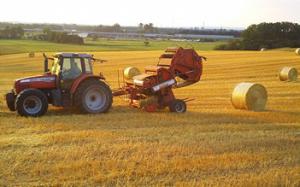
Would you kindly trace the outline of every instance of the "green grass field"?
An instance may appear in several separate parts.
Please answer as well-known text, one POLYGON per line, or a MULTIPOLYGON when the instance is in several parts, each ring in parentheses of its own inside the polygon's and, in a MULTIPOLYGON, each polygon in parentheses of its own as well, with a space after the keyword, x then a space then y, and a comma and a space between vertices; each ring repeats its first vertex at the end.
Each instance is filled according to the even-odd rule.
MULTIPOLYGON (((300 70, 300 57, 289 51, 246 52, 242 51, 199 51, 199 54, 209 57, 205 63, 202 81, 192 86, 176 90, 175 93, 178 98, 190 97, 196 99, 188 104, 188 112, 184 114, 172 114, 167 110, 154 113, 148 113, 129 107, 127 102, 118 97, 114 99, 113 106, 109 113, 96 115, 83 115, 59 108, 50 107, 48 113, 40 118, 24 118, 7 110, 4 99, 0 99, 0 186, 150 186, 300 186, 300 82, 279 82, 277 75, 282 66, 293 66, 300 70), (230 100, 231 92, 236 84, 244 81, 261 83, 267 88, 269 97, 265 112, 256 112, 237 110, 232 107, 230 100)), ((138 51, 94 52, 97 58, 108 59, 107 63, 95 65, 95 72, 103 72, 112 88, 118 87, 117 70, 133 65, 143 70, 143 66, 156 64, 158 56, 164 51, 155 51, 138 51)), ((12 87, 14 79, 42 73, 42 54, 38 53, 35 58, 29 58, 27 53, 0 56, 0 94, 2 95, 12 87)), ((48 44, 37 42, 34 47, 30 45, 22 50, 37 49, 38 44, 48 44)), ((68 50, 62 44, 60 50, 68 50)), ((10 51, 15 51, 14 46, 10 51)))
POLYGON ((150 46, 145 46, 143 40, 117 40, 99 39, 96 41, 86 40, 84 45, 79 45, 61 44, 42 41, 24 40, 0 40, 0 55, 21 53, 32 52, 59 52, 57 51, 66 52, 91 51, 134 51, 157 50, 162 50, 167 47, 172 46, 193 47, 198 50, 211 50, 217 45, 224 43, 225 42, 186 42, 164 41, 160 41, 150 40, 150 46))

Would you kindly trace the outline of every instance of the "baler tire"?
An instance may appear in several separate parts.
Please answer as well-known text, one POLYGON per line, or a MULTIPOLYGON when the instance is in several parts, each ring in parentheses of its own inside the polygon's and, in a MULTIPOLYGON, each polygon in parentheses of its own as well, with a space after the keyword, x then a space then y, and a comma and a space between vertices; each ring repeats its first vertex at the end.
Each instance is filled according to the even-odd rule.
POLYGON ((187 107, 186 104, 183 100, 176 99, 170 103, 169 108, 170 111, 176 113, 182 113, 186 112, 187 107))
POLYGON ((106 113, 111 108, 112 104, 112 92, 109 86, 105 83, 104 82, 97 79, 88 79, 80 84, 75 93, 74 97, 74 101, 75 107, 79 109, 82 113, 90 113, 94 114, 99 113, 106 113), (91 107, 97 103, 92 103, 93 101, 92 97, 94 97, 95 102, 98 100, 99 105, 102 105, 100 106, 93 106, 98 108, 94 109, 94 111, 91 107), (90 93, 88 92, 92 92, 92 96, 91 94, 90 97, 88 97, 90 93), (102 97, 99 101, 98 98, 99 100, 98 96, 102 97), (102 100, 104 96, 105 100, 101 101, 102 100), (87 103, 90 102, 90 105, 87 103))
POLYGON ((48 100, 45 94, 41 91, 37 89, 26 89, 19 93, 16 99, 15 107, 19 115, 22 116, 38 117, 43 115, 47 112, 48 108, 48 100), (30 105, 32 106, 27 106, 30 105))

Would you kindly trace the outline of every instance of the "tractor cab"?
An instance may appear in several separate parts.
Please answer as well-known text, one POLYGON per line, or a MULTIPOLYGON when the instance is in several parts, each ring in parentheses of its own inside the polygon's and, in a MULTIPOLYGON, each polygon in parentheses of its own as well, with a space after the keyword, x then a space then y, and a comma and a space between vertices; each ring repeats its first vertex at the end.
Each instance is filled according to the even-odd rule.
POLYGON ((78 77, 81 73, 92 73, 92 67, 91 63, 94 59, 92 55, 86 54, 66 53, 58 53, 54 55, 54 58, 45 58, 46 63, 45 64, 45 70, 51 72, 51 74, 56 74, 61 70, 63 75, 68 78, 74 78, 78 77), (48 67, 47 63, 48 63, 47 59, 52 59, 53 61, 51 69, 48 69, 48 67))
POLYGON ((66 53, 58 53, 54 55, 54 58, 49 58, 45 56, 44 68, 46 73, 53 75, 56 75, 57 79, 57 86, 62 88, 64 90, 70 90, 72 86, 72 85, 77 78, 83 75, 89 74, 91 75, 93 74, 92 65, 92 61, 94 60, 93 56, 88 54, 66 53), (53 61, 50 70, 48 67, 48 61, 49 59, 53 61))

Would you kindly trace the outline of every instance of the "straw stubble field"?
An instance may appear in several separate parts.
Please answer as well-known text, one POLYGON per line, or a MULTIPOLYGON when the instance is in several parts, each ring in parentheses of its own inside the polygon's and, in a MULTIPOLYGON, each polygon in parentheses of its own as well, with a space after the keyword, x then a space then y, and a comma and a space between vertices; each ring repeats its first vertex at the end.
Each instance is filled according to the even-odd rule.
MULTIPOLYGON (((39 118, 23 118, 7 110, 3 99, 0 100, 0 185, 26 186, 31 185, 93 185, 97 184, 112 185, 164 185, 195 186, 208 184, 221 186, 228 185, 273 185, 300 186, 300 82, 280 82, 276 75, 283 66, 293 66, 300 70, 300 58, 291 52, 283 51, 253 52, 224 52, 206 51, 198 53, 208 57, 209 61, 205 62, 203 80, 198 84, 175 91, 178 98, 190 97, 197 100, 188 103, 188 112, 184 114, 173 114, 166 111, 147 113, 128 107, 122 98, 114 98, 113 108, 107 114, 95 115, 74 114, 70 111, 50 107, 46 116, 39 118), (233 108, 230 101, 231 93, 236 83, 245 82, 262 83, 267 89, 269 97, 266 111, 262 112, 241 111, 233 108)), ((117 70, 130 66, 142 68, 146 65, 155 64, 161 51, 137 52, 103 52, 95 53, 96 57, 106 59, 108 63, 96 65, 95 72, 102 71, 107 78, 108 83, 115 89, 118 85, 117 70)), ((0 56, 0 95, 10 89, 15 78, 37 74, 43 70, 41 53, 32 59, 26 54, 0 56)))

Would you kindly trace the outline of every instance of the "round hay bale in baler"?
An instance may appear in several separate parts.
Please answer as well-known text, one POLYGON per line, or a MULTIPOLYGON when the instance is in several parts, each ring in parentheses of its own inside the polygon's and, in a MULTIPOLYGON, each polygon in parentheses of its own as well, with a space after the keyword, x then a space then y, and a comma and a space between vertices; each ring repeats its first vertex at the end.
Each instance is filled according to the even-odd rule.
POLYGON ((126 68, 125 68, 123 72, 124 78, 126 80, 132 80, 134 76, 140 75, 141 73, 139 69, 135 67, 128 67, 126 68))
POLYGON ((239 83, 234 89, 232 93, 231 101, 233 105, 236 109, 242 109, 256 111, 263 111, 265 108, 267 101, 268 96, 267 95, 267 91, 263 85, 254 83, 239 83))
POLYGON ((296 68, 290 67, 285 67, 280 71, 279 75, 279 79, 282 81, 296 81, 298 77, 298 72, 296 68))
POLYGON ((300 55, 300 48, 297 48, 295 51, 296 54, 299 55, 300 55))

